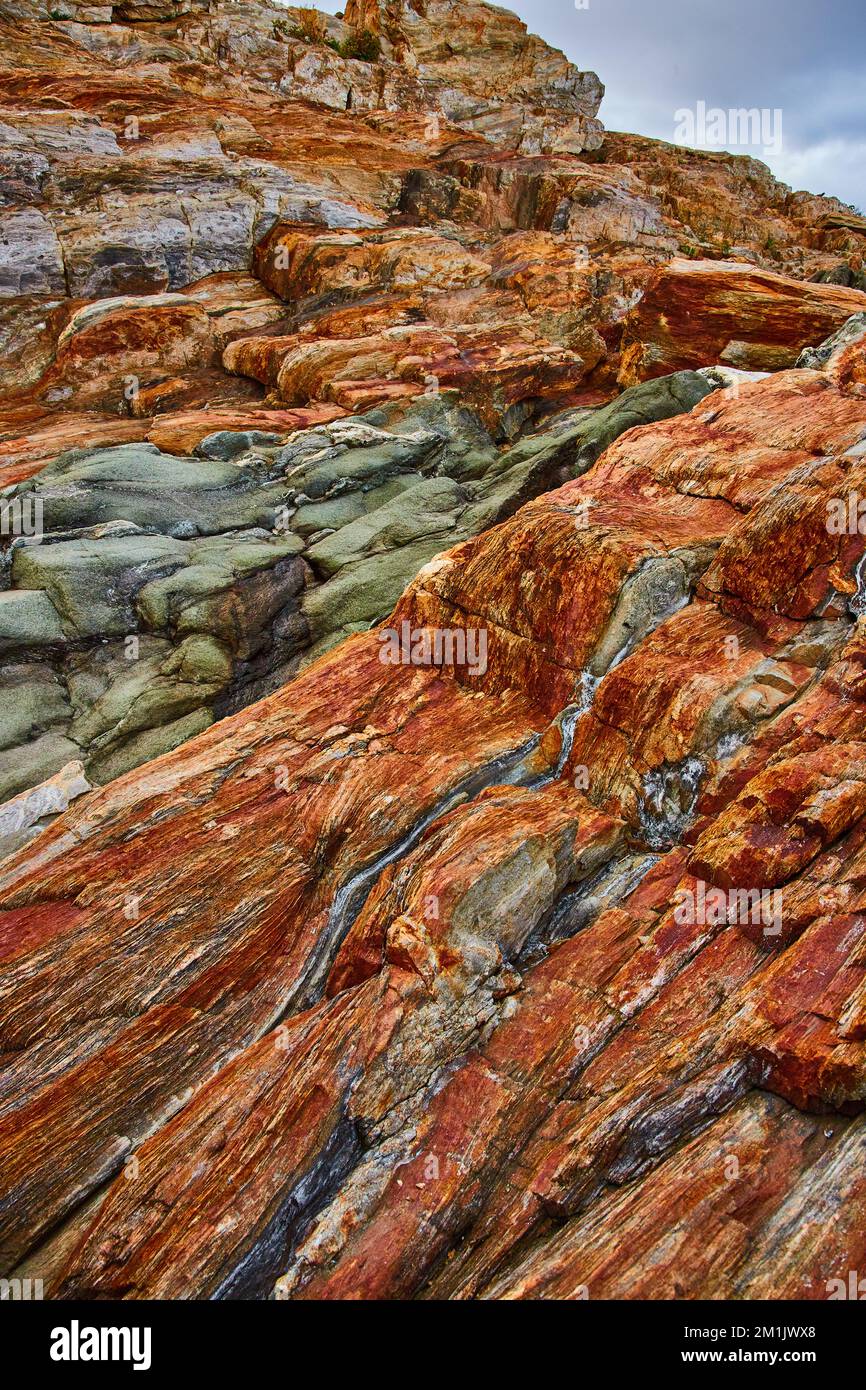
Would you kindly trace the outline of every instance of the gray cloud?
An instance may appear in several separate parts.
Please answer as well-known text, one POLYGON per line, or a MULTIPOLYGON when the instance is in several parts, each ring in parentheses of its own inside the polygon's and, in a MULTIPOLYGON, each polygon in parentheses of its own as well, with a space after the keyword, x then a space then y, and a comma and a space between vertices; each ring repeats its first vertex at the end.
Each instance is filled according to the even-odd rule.
POLYGON ((588 9, 578 9, 572 0, 519 0, 515 7, 531 28, 568 53, 578 65, 596 70, 608 88, 600 114, 607 126, 672 140, 677 110, 705 102, 708 108, 764 108, 782 111, 782 145, 779 154, 722 142, 734 151, 765 157, 776 175, 796 187, 831 194, 866 208, 866 8, 861 0, 652 0, 589 0, 588 9))

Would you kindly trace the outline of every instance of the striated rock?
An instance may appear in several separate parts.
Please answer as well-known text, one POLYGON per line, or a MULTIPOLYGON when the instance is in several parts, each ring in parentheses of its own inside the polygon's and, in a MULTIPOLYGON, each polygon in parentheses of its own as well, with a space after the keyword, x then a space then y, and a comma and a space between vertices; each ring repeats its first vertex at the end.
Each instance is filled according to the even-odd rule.
MULTIPOLYGON (((858 566, 843 537, 810 608, 766 616, 761 568, 736 613, 710 579, 726 546, 804 472, 803 457, 855 462, 866 430, 866 401, 814 372, 796 371, 710 395, 689 414, 628 431, 579 477, 421 570, 384 630, 356 636, 256 707, 220 723, 173 754, 94 793, 6 863, 0 886, 6 958, 4 1042, 13 1054, 0 1144, 11 1146, 3 1254, 10 1269, 54 1227, 41 1258, 55 1295, 118 1297, 736 1297, 746 1290, 780 1296, 825 1297, 829 1281, 862 1258, 864 1050, 862 917, 864 636, 860 619, 832 599, 858 566), (485 659, 471 666, 383 660, 388 626, 432 633, 469 624, 486 632, 485 659), (827 1189, 849 1214, 829 1242, 797 1240, 789 1215, 827 1189), (83 1215, 77 1207, 114 1175, 104 1196, 83 1215), (225 843, 241 873, 219 873, 225 843), (111 1017, 93 1012, 94 997, 113 999, 111 1017)), ((827 499, 841 478, 826 466, 808 474, 827 499)))
POLYGON ((171 374, 212 364, 217 348, 206 313, 182 296, 149 296, 144 300, 101 300, 74 314, 58 340, 56 358, 38 386, 49 402, 64 401, 78 407, 97 404, 110 407, 112 394, 117 402, 138 394, 142 377, 171 374))
MULTIPOLYGON (((500 423, 506 435, 512 433, 512 420, 526 417, 520 409, 526 399, 534 402, 565 393, 566 386, 579 380, 585 363, 578 355, 520 334, 504 338, 501 330, 461 329, 448 334, 432 326, 387 329, 380 337, 322 339, 293 351, 287 343, 276 373, 276 397, 294 408, 324 400, 348 409, 364 410, 397 397, 409 397, 444 389, 458 389, 492 430, 500 423)), ((249 370, 257 340, 246 340, 227 352, 225 362, 230 369, 249 370)), ((268 374, 274 371, 274 364, 268 363, 268 374)))
POLYGON ((772 370, 793 366, 805 344, 826 338, 852 315, 866 308, 860 291, 791 281, 777 275, 728 262, 690 261, 677 260, 650 281, 645 293, 625 322, 620 380, 625 384, 688 367, 719 362, 743 369, 772 370))
POLYGON ((481 3, 350 0, 342 17, 270 4, 137 0, 111 7, 12 0, 0 10, 0 357, 3 415, 0 449, 0 1275, 40 1277, 50 1298, 507 1299, 824 1298, 866 1260, 866 875, 866 363, 863 219, 836 200, 790 191, 757 161, 603 131, 596 116, 603 89, 504 10, 481 3))

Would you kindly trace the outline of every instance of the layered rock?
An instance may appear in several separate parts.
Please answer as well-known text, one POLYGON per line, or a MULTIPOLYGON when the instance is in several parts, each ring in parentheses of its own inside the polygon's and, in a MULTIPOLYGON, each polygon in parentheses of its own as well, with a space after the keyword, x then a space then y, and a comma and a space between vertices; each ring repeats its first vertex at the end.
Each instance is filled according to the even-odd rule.
POLYGON ((689 414, 623 435, 585 473, 423 569, 384 630, 356 636, 271 697, 80 803, 4 866, 1 903, 7 954, 4 1043, 11 1054, 1 1141, 8 1151, 4 1256, 8 1266, 44 1271, 55 1293, 68 1296, 487 1297, 826 1296, 829 1282, 862 1259, 864 1048, 861 856, 866 802, 860 566, 863 541, 827 527, 828 504, 865 486, 866 397, 828 375, 802 369, 710 396, 689 414), (487 657, 475 667, 383 660, 390 627, 415 631, 484 630, 487 657), (847 1216, 820 1240, 799 1240, 791 1223, 819 1191, 847 1216), (736 556, 760 529, 751 581, 736 556), (773 588, 783 534, 786 601, 773 588))
POLYGON ((103 449, 69 450, 12 491, 8 505, 40 527, 40 536, 14 538, 7 554, 6 589, 0 592, 0 644, 5 668, 0 679, 0 798, 16 795, 71 760, 83 759, 88 778, 101 783, 171 748, 222 716, 275 688, 296 673, 301 662, 385 617, 419 568, 450 543, 476 534, 516 509, 525 498, 585 468, 606 442, 636 423, 680 412, 710 392, 713 383, 695 373, 685 373, 624 393, 602 412, 577 409, 509 449, 498 449, 479 418, 451 392, 421 397, 409 408, 346 419, 339 410, 263 411, 241 416, 216 410, 161 416, 148 441, 103 449))
POLYGON ((3 9, 0 332, 5 394, 0 456, 4 532, 0 601, 0 1274, 31 1273, 53 1298, 821 1298, 864 1259, 864 985, 866 378, 862 218, 835 201, 789 191, 756 162, 602 132, 596 118, 602 87, 493 6, 351 0, 342 19, 302 9, 152 0, 102 7, 11 0, 3 9))
POLYGON ((861 310, 860 290, 798 282, 767 271, 755 271, 731 262, 676 260, 651 279, 639 303, 625 321, 620 379, 625 385, 693 365, 697 355, 706 363, 719 362, 746 370, 774 370, 795 365, 804 345, 804 335, 816 343, 831 336, 861 310))

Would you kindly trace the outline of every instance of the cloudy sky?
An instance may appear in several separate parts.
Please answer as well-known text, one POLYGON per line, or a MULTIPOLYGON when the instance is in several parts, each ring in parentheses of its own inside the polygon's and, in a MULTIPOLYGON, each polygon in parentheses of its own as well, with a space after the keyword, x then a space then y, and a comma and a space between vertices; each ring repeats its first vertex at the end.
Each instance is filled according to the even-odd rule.
MULTIPOLYGON (((674 140, 677 111, 705 103, 707 109, 759 108, 768 112, 765 136, 778 134, 772 113, 781 110, 781 150, 747 147, 724 140, 722 146, 764 157, 778 177, 798 188, 831 194, 866 210, 866 0, 587 0, 528 0, 510 0, 510 5, 533 31, 564 51, 580 67, 595 70, 608 88, 599 114, 607 127, 674 140)), ((334 13, 342 8, 341 0, 318 0, 318 7, 334 13)))

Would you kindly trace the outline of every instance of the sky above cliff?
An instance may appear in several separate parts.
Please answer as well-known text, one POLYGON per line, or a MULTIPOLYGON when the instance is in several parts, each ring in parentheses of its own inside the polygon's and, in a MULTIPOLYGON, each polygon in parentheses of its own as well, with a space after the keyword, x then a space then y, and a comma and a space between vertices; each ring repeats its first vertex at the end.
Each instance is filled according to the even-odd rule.
MULTIPOLYGON (((533 31, 566 53, 580 67, 595 70, 607 88, 599 116, 609 128, 755 155, 766 160, 776 175, 797 188, 834 195, 866 211, 866 3, 862 0, 702 0, 589 0, 585 9, 573 0, 512 0, 509 5, 533 31), (729 118, 721 127, 712 112, 745 108, 764 112, 764 127, 758 142, 739 143, 744 130, 729 118), (682 112, 692 112, 693 128, 682 112)), ((318 1, 319 7, 334 13, 344 8, 340 0, 318 1)))

